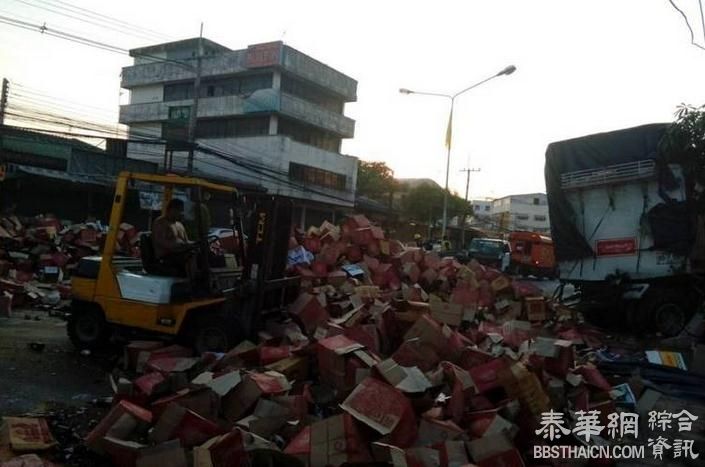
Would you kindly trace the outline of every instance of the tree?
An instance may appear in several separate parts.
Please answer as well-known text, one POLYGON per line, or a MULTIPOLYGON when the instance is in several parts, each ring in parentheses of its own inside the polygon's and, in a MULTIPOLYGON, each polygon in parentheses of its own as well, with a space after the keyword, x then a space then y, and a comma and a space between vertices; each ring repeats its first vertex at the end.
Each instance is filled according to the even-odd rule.
MULTIPOLYGON (((403 200, 402 208, 406 217, 422 222, 427 222, 432 225, 441 220, 443 213, 443 197, 444 189, 430 184, 423 184, 409 190, 403 200)), ((451 192, 450 191, 448 199, 448 218, 471 214, 472 210, 469 204, 461 197, 451 192)))
POLYGON ((394 177, 393 170, 383 162, 372 162, 360 161, 358 166, 357 181, 357 194, 379 201, 389 203, 392 195, 398 188, 398 184, 394 177))

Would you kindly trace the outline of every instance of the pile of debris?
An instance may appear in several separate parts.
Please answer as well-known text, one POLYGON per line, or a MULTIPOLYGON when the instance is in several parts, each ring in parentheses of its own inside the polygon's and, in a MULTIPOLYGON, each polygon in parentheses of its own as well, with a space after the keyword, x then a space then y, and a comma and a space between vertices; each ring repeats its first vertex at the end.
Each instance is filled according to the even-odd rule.
MULTIPOLYGON (((108 230, 98 222, 75 224, 61 221, 52 215, 40 216, 23 220, 13 215, 0 218, 0 316, 8 316, 12 307, 19 308, 39 305, 54 307, 70 297, 70 284, 68 279, 82 257, 98 254, 104 242, 108 230)), ((121 224, 118 239, 118 249, 122 254, 139 255, 137 248, 139 234, 136 228, 128 224, 121 224)))
POLYGON ((610 383, 599 370, 601 337, 582 324, 572 310, 543 297, 537 287, 471 261, 468 265, 385 238, 384 232, 361 216, 353 216, 340 227, 327 223, 290 242, 289 266, 302 276, 302 290, 286 317, 266 322, 256 344, 247 340, 225 354, 207 353, 196 357, 189 348, 152 341, 133 341, 125 347, 122 367, 110 374, 114 393, 112 408, 85 438, 86 447, 121 467, 165 465, 202 467, 275 465, 320 467, 346 464, 412 466, 522 466, 533 457, 534 447, 548 444, 541 429, 547 412, 557 424, 557 417, 565 417, 560 444, 579 446, 599 440, 604 444, 625 442, 571 431, 576 415, 599 410, 599 424, 608 427, 607 415, 634 408, 645 386, 628 373, 610 383))

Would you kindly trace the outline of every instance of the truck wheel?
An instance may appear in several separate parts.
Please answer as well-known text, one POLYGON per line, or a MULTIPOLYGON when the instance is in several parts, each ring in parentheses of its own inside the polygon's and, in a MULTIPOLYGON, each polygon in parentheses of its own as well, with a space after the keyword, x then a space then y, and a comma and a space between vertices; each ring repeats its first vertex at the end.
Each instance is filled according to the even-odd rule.
POLYGON ((108 327, 106 322, 102 313, 96 310, 85 310, 83 311, 74 311, 68 320, 67 327, 67 333, 73 345, 78 349, 94 349, 102 347, 106 345, 109 337, 108 327))
POLYGON ((687 304, 682 297, 673 292, 671 293, 660 293, 650 305, 649 317, 653 330, 660 333, 664 336, 669 337, 677 335, 687 324, 691 314, 688 310, 687 304))
POLYGON ((624 306, 627 329, 630 333, 639 334, 649 331, 652 324, 648 312, 636 301, 630 300, 625 302, 624 306))
POLYGON ((193 337, 193 346, 195 351, 199 354, 206 352, 225 352, 229 350, 230 339, 225 320, 215 315, 211 315, 202 317, 196 321, 193 337))

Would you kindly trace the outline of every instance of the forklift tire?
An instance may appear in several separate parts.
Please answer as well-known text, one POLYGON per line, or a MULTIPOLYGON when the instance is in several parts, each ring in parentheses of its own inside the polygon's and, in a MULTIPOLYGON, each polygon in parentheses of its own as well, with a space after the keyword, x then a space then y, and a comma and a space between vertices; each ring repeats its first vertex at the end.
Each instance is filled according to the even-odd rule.
POLYGON ((96 310, 75 310, 68 319, 67 328, 67 333, 74 347, 80 350, 101 348, 107 344, 109 336, 109 330, 106 322, 101 312, 96 310))
POLYGON ((205 352, 227 352, 230 348, 231 339, 227 327, 225 318, 215 314, 210 314, 197 318, 192 336, 192 344, 195 351, 199 355, 205 352))
POLYGON ((683 296, 675 291, 654 291, 652 300, 647 299, 644 303, 648 310, 648 317, 652 329, 657 332, 666 337, 671 337, 677 335, 684 329, 692 315, 688 310, 688 305, 683 296))

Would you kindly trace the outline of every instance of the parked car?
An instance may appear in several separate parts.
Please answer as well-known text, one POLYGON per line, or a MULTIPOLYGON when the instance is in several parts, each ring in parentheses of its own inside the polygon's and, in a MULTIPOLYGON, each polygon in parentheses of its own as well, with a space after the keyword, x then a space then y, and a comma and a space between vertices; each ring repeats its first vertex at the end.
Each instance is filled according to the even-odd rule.
POLYGON ((484 265, 498 269, 505 272, 509 267, 511 250, 509 242, 500 239, 482 238, 475 238, 471 240, 467 254, 469 259, 474 259, 484 265))

